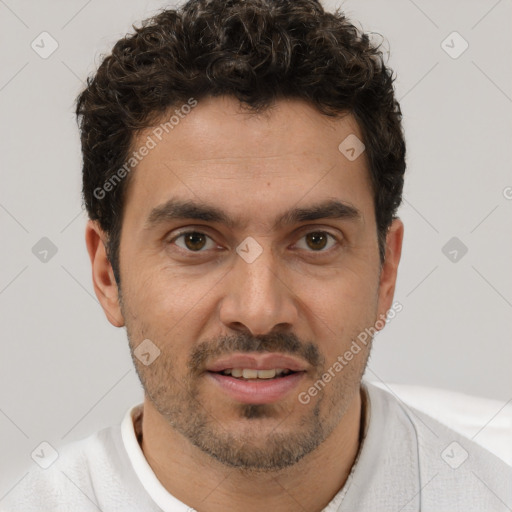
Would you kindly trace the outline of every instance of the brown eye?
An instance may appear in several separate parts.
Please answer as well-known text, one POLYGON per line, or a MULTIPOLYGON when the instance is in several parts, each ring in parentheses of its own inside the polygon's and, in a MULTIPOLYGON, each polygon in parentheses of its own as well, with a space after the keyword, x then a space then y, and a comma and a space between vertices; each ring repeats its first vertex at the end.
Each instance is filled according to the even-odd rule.
POLYGON ((187 250, 191 252, 201 252, 202 249, 205 248, 207 244, 210 237, 200 232, 195 232, 192 231, 188 232, 182 233, 176 237, 173 241, 181 248, 187 250), (184 241, 181 244, 176 242, 181 239, 184 241))
POLYGON ((306 237, 309 248, 310 247, 315 250, 322 249, 326 246, 327 242, 327 238, 325 234, 323 233, 309 233, 306 237))
POLYGON ((315 231, 307 234, 301 239, 305 240, 306 244, 306 249, 310 252, 327 252, 324 248, 330 249, 337 241, 335 237, 329 233, 324 231, 315 231), (329 243, 329 237, 331 240, 331 245, 327 247, 329 243))
POLYGON ((205 235, 198 233, 187 234, 184 238, 185 244, 189 249, 194 251, 199 250, 203 248, 205 244, 205 235))

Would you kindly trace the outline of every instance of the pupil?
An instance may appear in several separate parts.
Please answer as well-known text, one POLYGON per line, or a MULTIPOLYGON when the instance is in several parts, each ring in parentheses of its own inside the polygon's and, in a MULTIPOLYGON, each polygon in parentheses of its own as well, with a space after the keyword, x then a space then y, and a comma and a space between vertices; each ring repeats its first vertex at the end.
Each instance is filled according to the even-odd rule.
POLYGON ((204 235, 200 233, 190 233, 192 234, 188 234, 185 238, 185 242, 188 248, 192 250, 196 250, 200 249, 204 247, 205 239, 204 235), (200 239, 200 240, 198 244, 198 239, 200 239))
POLYGON ((325 247, 326 246, 327 238, 324 233, 310 233, 306 236, 308 237, 308 241, 313 241, 313 246, 309 244, 311 248, 317 249, 321 249, 325 247), (320 245, 316 245, 320 240, 320 245))

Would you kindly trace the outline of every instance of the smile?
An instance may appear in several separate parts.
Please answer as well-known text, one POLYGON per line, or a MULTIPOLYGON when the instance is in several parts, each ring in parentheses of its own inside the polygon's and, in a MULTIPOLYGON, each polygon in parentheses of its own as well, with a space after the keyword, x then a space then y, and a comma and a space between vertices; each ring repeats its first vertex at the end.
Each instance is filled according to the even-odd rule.
POLYGON ((278 374, 276 369, 263 370, 245 369, 227 369, 220 372, 214 372, 210 371, 206 372, 206 376, 210 379, 215 388, 233 400, 240 403, 255 404, 265 404, 275 402, 283 399, 295 389, 296 389, 306 373, 305 371, 297 371, 283 370, 278 374), (231 374, 224 373, 229 371, 231 374), (260 371, 263 376, 260 376, 260 371))
POLYGON ((235 368, 231 369, 226 369, 221 372, 224 375, 230 375, 235 378, 252 379, 272 379, 277 377, 285 376, 295 372, 290 371, 292 370, 279 368, 273 369, 268 369, 262 370, 250 369, 235 368))

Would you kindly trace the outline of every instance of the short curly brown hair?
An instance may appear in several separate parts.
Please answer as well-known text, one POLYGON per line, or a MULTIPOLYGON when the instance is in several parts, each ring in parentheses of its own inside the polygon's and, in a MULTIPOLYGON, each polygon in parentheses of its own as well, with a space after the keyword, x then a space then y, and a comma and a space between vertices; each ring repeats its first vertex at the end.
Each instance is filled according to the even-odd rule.
POLYGON ((172 107, 185 103, 192 97, 197 100, 210 96, 230 95, 255 112, 263 111, 282 98, 303 99, 327 116, 336 116, 350 112, 355 116, 363 135, 373 190, 380 260, 384 262, 386 234, 401 202, 405 167, 405 144, 401 123, 402 117, 400 107, 394 96, 392 71, 385 65, 380 46, 371 41, 369 35, 359 30, 338 10, 334 13, 326 12, 317 0, 191 0, 175 10, 168 9, 145 21, 130 34, 118 41, 110 54, 104 58, 95 76, 88 78, 86 87, 77 99, 76 113, 80 128, 83 159, 83 199, 90 219, 96 220, 107 235, 107 253, 119 286, 119 249, 124 203, 129 176, 100 199, 96 193, 126 162, 137 134, 150 127, 172 107))

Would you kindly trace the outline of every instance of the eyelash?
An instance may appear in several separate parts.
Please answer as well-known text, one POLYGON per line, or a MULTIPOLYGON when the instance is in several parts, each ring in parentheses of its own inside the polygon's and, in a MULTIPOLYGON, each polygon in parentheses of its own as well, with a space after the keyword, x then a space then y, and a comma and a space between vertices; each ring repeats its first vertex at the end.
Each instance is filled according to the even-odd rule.
MULTIPOLYGON (((168 245, 173 244, 177 240, 182 237, 186 235, 193 234, 205 235, 208 239, 213 240, 210 236, 203 232, 194 230, 187 230, 189 231, 184 231, 178 234, 168 241, 168 245)), ((329 232, 324 230, 312 230, 305 233, 301 236, 300 241, 309 234, 324 234, 339 245, 340 243, 336 236, 329 232)), ((329 253, 333 247, 316 251, 313 250, 305 251, 314 254, 325 254, 329 253)), ((198 251, 192 251, 186 248, 178 246, 179 249, 186 252, 190 254, 199 254, 207 251, 202 249, 198 251)))

